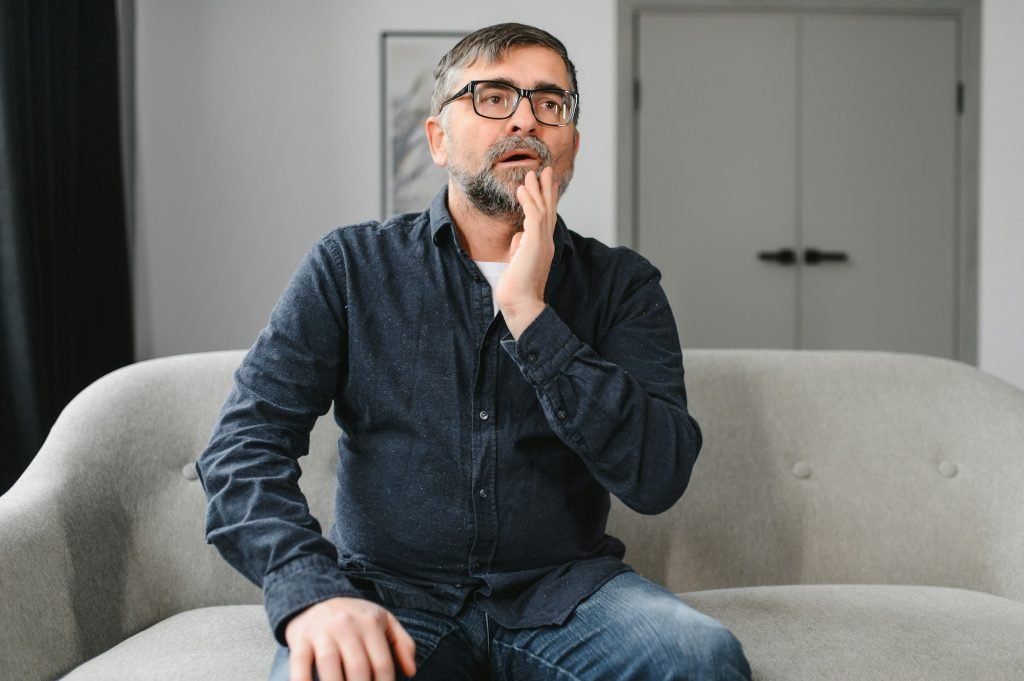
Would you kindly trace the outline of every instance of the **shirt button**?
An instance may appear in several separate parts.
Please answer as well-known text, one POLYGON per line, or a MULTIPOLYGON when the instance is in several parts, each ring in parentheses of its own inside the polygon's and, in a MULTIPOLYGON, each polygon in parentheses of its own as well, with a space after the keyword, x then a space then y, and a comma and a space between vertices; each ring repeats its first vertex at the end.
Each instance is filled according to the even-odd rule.
POLYGON ((478 493, 481 498, 486 498, 487 496, 487 490, 482 488, 481 488, 478 493))
POLYGON ((557 413, 557 417, 562 420, 563 420, 567 417, 567 413, 563 410, 559 410, 557 413))
POLYGON ((487 411, 483 410, 484 411, 480 411, 479 416, 480 419, 485 421, 489 419, 489 414, 487 411))
POLYGON ((528 355, 527 359, 529 363, 535 363, 537 359, 537 355, 532 353, 528 355))

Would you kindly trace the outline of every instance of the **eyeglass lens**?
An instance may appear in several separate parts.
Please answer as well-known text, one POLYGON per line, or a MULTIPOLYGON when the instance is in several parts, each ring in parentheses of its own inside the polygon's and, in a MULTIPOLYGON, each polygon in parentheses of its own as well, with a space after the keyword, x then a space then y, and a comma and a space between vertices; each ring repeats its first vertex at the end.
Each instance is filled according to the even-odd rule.
MULTIPOLYGON (((473 98, 475 111, 480 115, 488 118, 501 119, 511 117, 520 98, 516 90, 502 83, 480 82, 476 84, 473 98)), ((534 114, 540 122, 551 125, 566 125, 571 117, 572 102, 569 94, 559 90, 536 90, 530 97, 534 114)))

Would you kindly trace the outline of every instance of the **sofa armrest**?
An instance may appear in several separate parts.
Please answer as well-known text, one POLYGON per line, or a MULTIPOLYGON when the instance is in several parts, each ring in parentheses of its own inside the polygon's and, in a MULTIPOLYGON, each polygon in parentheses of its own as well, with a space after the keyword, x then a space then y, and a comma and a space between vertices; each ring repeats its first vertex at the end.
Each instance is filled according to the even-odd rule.
POLYGON ((230 352, 154 360, 127 367, 101 378, 73 399, 57 420, 41 450, 15 485, 0 500, 0 679, 53 679, 166 617, 198 606, 260 602, 259 590, 240 577, 204 542, 203 521, 205 498, 199 485, 182 474, 204 445, 241 354, 230 352))
POLYGON ((98 550, 94 556, 76 555, 68 536, 79 531, 87 516, 105 512, 102 508, 90 508, 61 471, 45 471, 45 450, 0 502, 0 583, 3 594, 0 607, 0 678, 31 681, 55 678, 89 658, 93 649, 87 637, 94 622, 89 600, 103 595, 97 577, 104 551, 98 550))

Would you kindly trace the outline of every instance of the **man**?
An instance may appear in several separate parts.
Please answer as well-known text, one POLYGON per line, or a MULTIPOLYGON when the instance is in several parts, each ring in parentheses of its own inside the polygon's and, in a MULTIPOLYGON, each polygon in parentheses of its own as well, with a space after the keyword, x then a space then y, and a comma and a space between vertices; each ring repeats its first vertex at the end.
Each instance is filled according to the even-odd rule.
POLYGON ((302 263, 236 376, 236 385, 198 467, 209 499, 208 538, 246 577, 262 585, 271 626, 281 645, 271 678, 306 681, 314 668, 321 681, 385 681, 415 674, 417 679, 750 679, 740 644, 724 627, 633 572, 622 561, 624 546, 604 533, 610 492, 644 514, 665 511, 682 495, 701 445, 700 429, 687 413, 681 353, 673 319, 653 266, 628 249, 613 249, 569 231, 556 213, 557 199, 569 184, 579 143, 576 71, 561 42, 540 29, 505 23, 469 34, 442 59, 435 72, 434 112, 425 127, 433 160, 449 170, 449 183, 425 213, 341 228, 323 238, 302 263), (323 537, 296 484, 311 426, 332 404, 341 427, 335 518, 329 540, 323 537))

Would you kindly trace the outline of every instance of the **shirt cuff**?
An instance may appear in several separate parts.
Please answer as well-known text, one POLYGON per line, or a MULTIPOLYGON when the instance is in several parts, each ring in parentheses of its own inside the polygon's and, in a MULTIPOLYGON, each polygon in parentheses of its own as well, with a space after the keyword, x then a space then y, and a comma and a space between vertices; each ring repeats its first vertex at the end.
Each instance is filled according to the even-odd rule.
POLYGON ((560 318, 550 305, 546 305, 544 309, 538 316, 516 340, 510 334, 501 341, 502 346, 510 356, 526 378, 536 387, 546 384, 555 377, 576 353, 582 348, 583 344, 560 318))
POLYGON ((353 585, 336 563, 326 556, 312 555, 298 558, 287 563, 265 577, 263 587, 265 608, 275 639, 283 646, 287 645, 284 634, 287 625, 291 618, 310 606, 333 597, 365 597, 363 593, 353 585))

